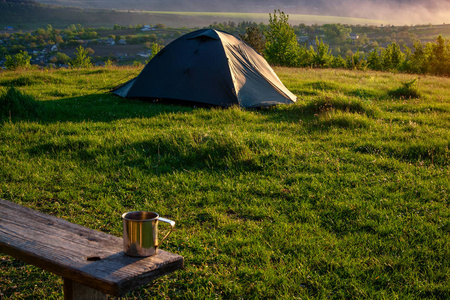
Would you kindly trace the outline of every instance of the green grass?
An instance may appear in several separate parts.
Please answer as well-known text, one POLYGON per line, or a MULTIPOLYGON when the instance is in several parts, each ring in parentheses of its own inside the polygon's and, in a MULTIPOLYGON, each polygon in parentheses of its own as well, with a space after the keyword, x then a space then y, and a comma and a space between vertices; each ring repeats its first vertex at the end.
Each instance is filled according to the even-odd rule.
MULTIPOLYGON (((161 248, 185 257, 185 268, 129 294, 125 299, 169 298, 174 299, 309 299, 313 298, 420 299, 448 299, 450 295, 450 240, 449 177, 450 79, 427 76, 418 78, 410 75, 375 72, 277 68, 276 72, 288 88, 298 96, 297 104, 256 110, 205 108, 126 100, 106 93, 110 88, 135 76, 140 70, 135 67, 85 70, 11 71, 0 73, 0 98, 4 98, 11 86, 20 93, 17 97, 39 102, 40 114, 22 114, 11 118, 7 112, 0 126, 0 197, 88 227, 121 236, 121 213, 132 210, 152 210, 177 222, 176 229, 161 248), (415 79, 419 98, 394 97, 390 92, 415 79)), ((62 295, 62 279, 4 255, 0 255, 0 290, 4 299, 60 299, 62 295)))

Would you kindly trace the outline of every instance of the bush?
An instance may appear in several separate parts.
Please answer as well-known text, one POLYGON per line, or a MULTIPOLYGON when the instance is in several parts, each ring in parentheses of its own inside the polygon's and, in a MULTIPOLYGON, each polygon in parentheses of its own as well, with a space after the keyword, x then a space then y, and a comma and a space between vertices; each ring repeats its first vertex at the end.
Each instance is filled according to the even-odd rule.
POLYGON ((92 67, 92 65, 91 58, 88 56, 89 52, 86 48, 85 50, 81 45, 77 49, 76 56, 74 59, 69 62, 70 67, 75 68, 87 68, 92 67))
POLYGON ((32 65, 30 63, 31 57, 28 53, 24 51, 20 51, 20 52, 14 55, 15 56, 6 55, 6 59, 5 64, 6 68, 10 70, 15 70, 21 68, 28 68, 32 65))

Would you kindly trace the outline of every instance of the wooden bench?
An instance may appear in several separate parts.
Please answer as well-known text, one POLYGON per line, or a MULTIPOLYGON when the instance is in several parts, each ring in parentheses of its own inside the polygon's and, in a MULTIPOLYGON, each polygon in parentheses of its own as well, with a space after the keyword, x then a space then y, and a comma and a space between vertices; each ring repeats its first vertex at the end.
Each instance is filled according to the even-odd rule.
POLYGON ((109 295, 120 297, 132 290, 150 282, 154 279, 182 268, 184 257, 158 249, 158 254, 150 257, 138 258, 126 256, 123 251, 123 243, 121 238, 87 228, 25 207, 5 200, 0 199, 0 251, 23 261, 64 277, 64 299, 107 299, 109 295))

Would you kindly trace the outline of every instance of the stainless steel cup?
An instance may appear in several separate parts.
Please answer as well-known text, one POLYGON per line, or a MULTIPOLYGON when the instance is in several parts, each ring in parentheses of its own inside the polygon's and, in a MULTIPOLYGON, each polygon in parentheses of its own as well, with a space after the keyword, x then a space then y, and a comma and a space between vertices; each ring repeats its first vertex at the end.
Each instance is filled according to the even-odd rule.
POLYGON ((125 254, 132 256, 143 257, 155 255, 159 246, 167 237, 172 231, 175 225, 175 221, 160 217, 157 213, 145 211, 135 211, 126 213, 122 214, 123 224, 123 234, 124 250, 125 254), (158 221, 169 223, 171 227, 169 231, 159 243, 158 238, 158 221))

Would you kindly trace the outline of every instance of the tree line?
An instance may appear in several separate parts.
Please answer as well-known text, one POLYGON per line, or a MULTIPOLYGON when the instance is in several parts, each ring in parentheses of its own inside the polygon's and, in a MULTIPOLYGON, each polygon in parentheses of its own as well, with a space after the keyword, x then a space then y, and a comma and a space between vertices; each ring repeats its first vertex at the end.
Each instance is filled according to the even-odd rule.
POLYGON ((367 69, 385 71, 403 72, 444 76, 450 76, 450 41, 439 35, 435 43, 429 42, 424 44, 419 41, 415 42, 413 48, 405 47, 403 51, 397 43, 393 42, 384 48, 378 46, 367 53, 357 51, 345 57, 332 55, 329 45, 317 38, 314 46, 301 45, 297 40, 297 36, 294 30, 290 25, 288 21, 289 16, 279 10, 269 15, 269 24, 266 29, 261 30, 251 26, 241 38, 263 55, 269 63, 273 65, 293 67, 336 68, 343 68, 363 70, 367 69))

